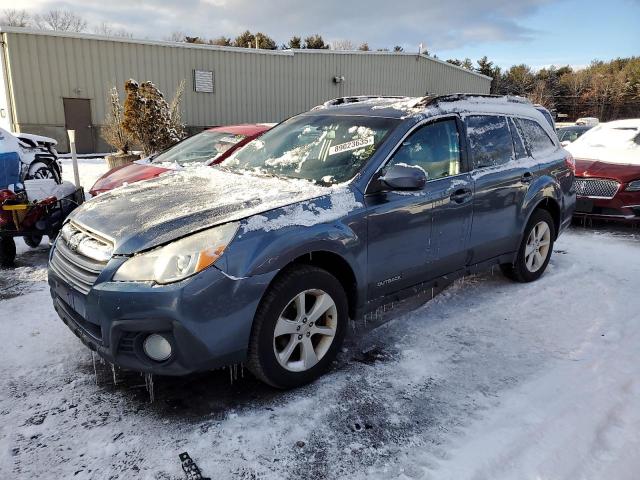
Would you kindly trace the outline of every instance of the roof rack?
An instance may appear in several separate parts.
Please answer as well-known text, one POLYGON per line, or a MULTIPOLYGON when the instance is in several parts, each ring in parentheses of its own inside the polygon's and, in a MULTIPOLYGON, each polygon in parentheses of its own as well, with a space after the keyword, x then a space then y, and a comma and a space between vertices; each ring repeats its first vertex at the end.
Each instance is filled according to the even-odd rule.
POLYGON ((497 99, 502 99, 507 102, 531 105, 531 103, 527 98, 519 96, 511 95, 481 94, 469 93, 456 93, 452 94, 448 94, 436 96, 427 96, 422 98, 415 106, 425 106, 443 102, 453 102, 463 100, 468 100, 474 98, 497 99))
POLYGON ((362 102, 375 99, 399 99, 408 98, 405 96, 399 96, 377 95, 361 95, 357 96, 338 97, 327 101, 322 104, 317 106, 312 109, 313 110, 346 104, 349 104, 362 102))

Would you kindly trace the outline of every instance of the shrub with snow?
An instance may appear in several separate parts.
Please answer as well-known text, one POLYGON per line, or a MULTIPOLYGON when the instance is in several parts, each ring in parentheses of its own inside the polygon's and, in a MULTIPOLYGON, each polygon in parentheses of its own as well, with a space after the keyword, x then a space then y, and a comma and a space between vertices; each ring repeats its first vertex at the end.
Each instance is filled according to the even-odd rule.
POLYGON ((185 135, 184 126, 181 121, 179 105, 184 87, 184 82, 179 85, 174 99, 169 106, 163 94, 152 82, 147 81, 140 84, 131 78, 125 84, 126 96, 122 126, 141 146, 145 156, 165 150, 182 139, 185 135))

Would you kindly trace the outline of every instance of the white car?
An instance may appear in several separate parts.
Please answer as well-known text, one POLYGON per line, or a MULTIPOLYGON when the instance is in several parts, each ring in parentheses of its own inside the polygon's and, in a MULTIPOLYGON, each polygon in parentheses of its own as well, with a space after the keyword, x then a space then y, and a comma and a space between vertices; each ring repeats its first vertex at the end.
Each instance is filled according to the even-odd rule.
POLYGON ((58 154, 56 150, 57 141, 51 138, 32 134, 22 133, 12 133, 4 129, 0 128, 0 153, 16 152, 20 158, 20 177, 22 181, 34 179, 51 179, 60 184, 62 180, 62 168, 58 158, 58 154))

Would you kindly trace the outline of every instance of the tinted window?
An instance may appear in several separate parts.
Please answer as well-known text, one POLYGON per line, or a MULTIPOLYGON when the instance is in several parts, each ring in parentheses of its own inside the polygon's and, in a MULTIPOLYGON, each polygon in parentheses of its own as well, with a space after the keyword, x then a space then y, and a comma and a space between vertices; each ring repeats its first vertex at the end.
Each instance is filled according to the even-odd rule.
POLYGON ((345 116, 340 115, 301 115, 287 120, 235 152, 220 165, 233 170, 250 171, 254 173, 304 179, 324 184, 340 183, 351 179, 371 157, 390 131, 398 124, 398 120, 380 117, 345 116))
POLYGON ((519 127, 515 123, 512 118, 509 118, 509 128, 510 128, 513 140, 515 155, 516 159, 524 158, 528 156, 525 146, 523 134, 519 127))
POLYGON ((543 155, 555 149, 555 145, 551 139, 540 125, 536 121, 519 118, 518 122, 525 136, 525 138, 528 143, 533 156, 543 155))
POLYGON ((446 120, 424 126, 417 130, 406 139, 391 160, 390 165, 402 163, 423 168, 427 174, 427 179, 432 180, 458 174, 460 170, 460 156, 459 137, 455 120, 446 120))
POLYGON ((509 131, 506 118, 501 116, 490 116, 471 116, 466 118, 468 136, 470 145, 470 151, 474 168, 480 168, 499 165, 509 162, 513 157, 513 143, 510 131, 509 131))

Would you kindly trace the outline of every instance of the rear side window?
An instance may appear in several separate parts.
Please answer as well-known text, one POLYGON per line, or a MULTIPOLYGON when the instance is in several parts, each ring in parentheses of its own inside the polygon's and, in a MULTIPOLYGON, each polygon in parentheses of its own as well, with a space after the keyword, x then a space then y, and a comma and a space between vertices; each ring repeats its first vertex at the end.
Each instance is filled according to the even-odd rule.
POLYGON ((511 131, 514 146, 515 158, 519 159, 528 157, 528 153, 527 153, 524 140, 523 133, 520 129, 516 124, 512 118, 509 118, 509 127, 511 131))
POLYGON ((510 131, 508 127, 506 117, 500 116, 483 115, 481 116, 470 116, 466 118, 467 130, 469 141, 471 157, 474 169, 501 165, 506 163, 513 159, 513 142, 510 131))
POLYGON ((551 139, 540 125, 536 121, 520 118, 517 121, 525 135, 525 138, 529 145, 531 152, 534 157, 544 155, 549 153, 555 149, 555 145, 551 139))
POLYGON ((404 164, 421 167, 426 172, 428 180, 432 180, 458 174, 460 170, 460 154, 459 139, 456 121, 452 119, 440 121, 421 127, 413 133, 404 141, 391 160, 389 165, 404 164))

